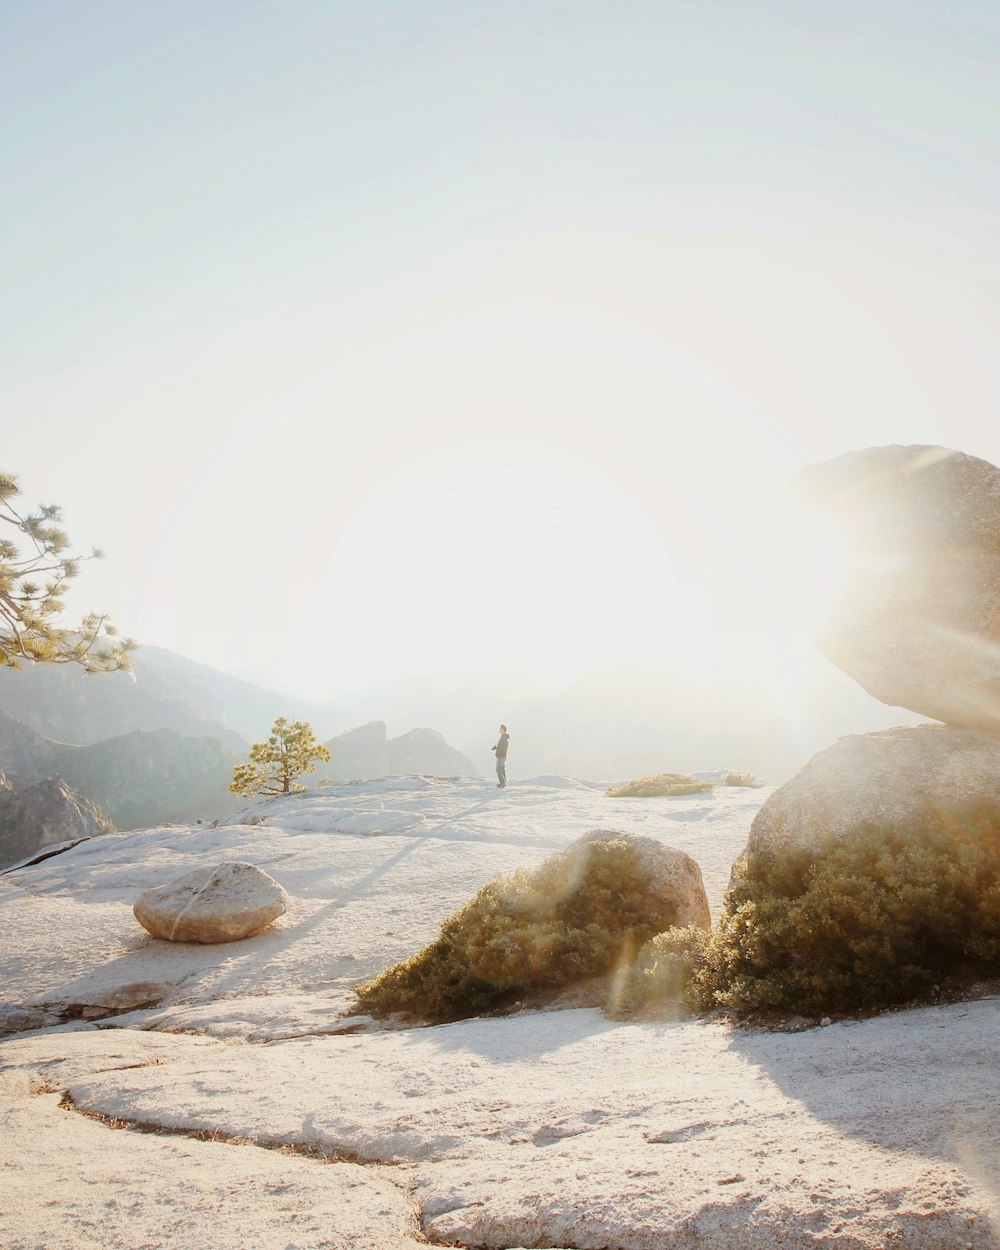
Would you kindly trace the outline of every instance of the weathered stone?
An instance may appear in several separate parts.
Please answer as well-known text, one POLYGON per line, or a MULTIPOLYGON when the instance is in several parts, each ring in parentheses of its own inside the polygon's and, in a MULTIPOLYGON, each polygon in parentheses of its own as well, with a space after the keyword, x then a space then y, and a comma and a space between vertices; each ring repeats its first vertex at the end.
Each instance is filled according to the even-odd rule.
POLYGON ((172 941, 207 943, 227 942, 249 937, 261 931, 287 910, 288 897, 282 886, 264 871, 247 862, 223 862, 213 868, 200 868, 164 885, 146 891, 136 902, 133 909, 137 919, 153 936, 172 941))
POLYGON ((711 929, 711 917, 700 868, 690 856, 653 838, 610 830, 593 830, 576 839, 566 850, 570 855, 579 854, 588 843, 622 841, 637 851, 640 861, 657 893, 676 908, 675 924, 679 927, 693 925, 706 929, 711 929))
POLYGON ((937 824, 947 827, 954 813, 976 803, 1000 803, 1000 736, 974 729, 941 725, 919 725, 845 737, 812 758, 793 778, 773 792, 763 805, 752 823, 747 851, 776 850, 786 846, 815 852, 832 841, 847 840, 867 828, 902 829, 937 824))
POLYGON ((1000 730, 1000 470, 983 460, 938 446, 886 446, 854 452, 801 471, 796 482, 804 498, 831 517, 845 540, 845 566, 836 599, 815 641, 827 656, 877 699, 948 723, 1000 730))
POLYGON ((53 1026, 60 1022, 60 1017, 41 1007, 27 1006, 9 1002, 0 1002, 0 1038, 19 1033, 53 1026))
POLYGON ((65 1010, 82 1014, 87 1018, 97 1018, 104 1015, 158 1005, 166 995, 176 988, 169 982, 138 981, 119 986, 93 990, 75 996, 72 1001, 66 1004, 65 1010))

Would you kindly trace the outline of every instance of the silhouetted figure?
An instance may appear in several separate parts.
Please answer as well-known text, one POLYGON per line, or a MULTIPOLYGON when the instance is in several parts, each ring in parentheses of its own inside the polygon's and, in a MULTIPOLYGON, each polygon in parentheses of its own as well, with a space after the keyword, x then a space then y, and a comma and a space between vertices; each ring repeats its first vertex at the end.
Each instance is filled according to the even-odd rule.
POLYGON ((497 744, 492 748, 496 758, 496 771, 498 779, 498 788, 504 788, 506 784, 506 761, 509 738, 506 725, 499 725, 500 737, 497 744))

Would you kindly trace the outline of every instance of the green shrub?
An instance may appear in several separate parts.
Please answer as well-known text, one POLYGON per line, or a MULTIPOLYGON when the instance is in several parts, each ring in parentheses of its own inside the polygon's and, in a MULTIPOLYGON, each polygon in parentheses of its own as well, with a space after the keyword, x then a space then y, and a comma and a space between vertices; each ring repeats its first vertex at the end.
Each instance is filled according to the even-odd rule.
POLYGON ((754 788, 760 788, 764 786, 764 781, 748 770, 731 770, 726 773, 724 780, 727 786, 732 786, 754 788))
POLYGON ((654 936, 642 947, 634 964, 613 988, 605 1006, 612 1015, 629 1015, 650 1007, 678 1016, 705 1010, 711 1005, 715 963, 714 954, 715 935, 694 925, 681 928, 672 927, 654 936))
POLYGON ((686 774, 669 772, 636 779, 618 787, 613 787, 606 790, 609 797, 647 797, 687 795, 713 790, 712 781, 698 779, 686 774))
POLYGON ((377 1016, 396 1013, 437 1024, 506 1008, 528 996, 542 1000, 579 981, 603 975, 632 960, 635 953, 651 935, 668 927, 676 918, 676 907, 655 893, 638 850, 624 840, 590 842, 550 857, 534 874, 521 869, 512 876, 496 878, 481 889, 470 902, 442 924, 439 938, 414 956, 355 988, 363 1010, 377 1016))
POLYGON ((655 937, 641 951, 624 999, 630 1009, 678 1001, 700 1010, 723 1006, 742 1014, 769 1011, 807 1015, 877 1009, 927 997, 940 982, 963 983, 1000 974, 1000 804, 969 804, 943 821, 937 812, 924 823, 861 826, 849 840, 829 842, 813 851, 789 847, 752 852, 738 866, 717 932, 709 936, 679 929, 655 937))

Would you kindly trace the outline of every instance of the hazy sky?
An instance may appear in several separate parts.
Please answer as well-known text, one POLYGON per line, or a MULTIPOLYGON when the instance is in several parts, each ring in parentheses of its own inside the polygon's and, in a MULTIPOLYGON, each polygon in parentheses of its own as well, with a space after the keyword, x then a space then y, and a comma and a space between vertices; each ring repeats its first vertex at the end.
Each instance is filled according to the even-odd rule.
POLYGON ((530 668, 559 680, 603 659, 678 655, 717 670, 735 625, 762 646, 760 672, 779 672, 798 585, 823 573, 803 530, 778 511, 783 481, 796 466, 876 443, 943 443, 1000 463, 1000 4, 962 0, 785 0, 510 0, 506 3, 84 2, 2 3, 1 467, 20 475, 28 502, 60 501, 74 540, 109 552, 81 577, 78 608, 108 608, 125 631, 214 665, 313 695, 420 671, 530 668), (772 545, 785 537, 791 572, 772 545))

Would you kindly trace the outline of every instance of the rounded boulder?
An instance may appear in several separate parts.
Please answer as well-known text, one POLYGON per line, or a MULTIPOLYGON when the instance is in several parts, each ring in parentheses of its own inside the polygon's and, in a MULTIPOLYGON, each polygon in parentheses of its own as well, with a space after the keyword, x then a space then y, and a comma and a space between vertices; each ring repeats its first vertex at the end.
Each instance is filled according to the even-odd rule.
POLYGON ((140 924, 155 937, 174 942, 217 943, 236 941, 259 933, 288 909, 288 895, 281 885, 267 873, 249 862, 233 861, 194 870, 170 882, 143 892, 132 909, 140 924))
POLYGON ((567 847, 566 860, 572 864, 586 859, 586 848, 593 843, 623 842, 635 851, 646 874, 650 885, 657 895, 677 910, 672 922, 676 927, 695 926, 707 930, 711 928, 711 916, 701 871, 697 862, 684 852, 646 836, 611 830, 593 830, 581 836, 567 847))

